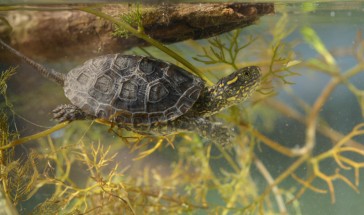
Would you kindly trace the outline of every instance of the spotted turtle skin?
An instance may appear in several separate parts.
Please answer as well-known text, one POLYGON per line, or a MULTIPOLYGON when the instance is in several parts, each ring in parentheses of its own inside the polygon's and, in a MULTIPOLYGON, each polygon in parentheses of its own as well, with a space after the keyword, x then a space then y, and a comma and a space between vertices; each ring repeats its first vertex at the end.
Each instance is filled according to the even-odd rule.
POLYGON ((172 120, 186 113, 194 104, 198 98, 204 85, 203 81, 198 77, 172 64, 149 57, 115 54, 98 57, 87 61, 82 65, 71 70, 67 75, 64 82, 64 91, 67 98, 75 105, 90 115, 128 125, 149 125, 158 122, 164 122, 172 120))

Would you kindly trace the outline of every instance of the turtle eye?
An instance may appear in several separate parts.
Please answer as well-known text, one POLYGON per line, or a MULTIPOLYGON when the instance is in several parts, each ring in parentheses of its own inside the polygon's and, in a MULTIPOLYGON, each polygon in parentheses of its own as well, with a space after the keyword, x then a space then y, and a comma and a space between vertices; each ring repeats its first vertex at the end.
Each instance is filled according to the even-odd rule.
POLYGON ((244 77, 245 75, 248 79, 250 77, 250 73, 247 69, 244 73, 244 77))

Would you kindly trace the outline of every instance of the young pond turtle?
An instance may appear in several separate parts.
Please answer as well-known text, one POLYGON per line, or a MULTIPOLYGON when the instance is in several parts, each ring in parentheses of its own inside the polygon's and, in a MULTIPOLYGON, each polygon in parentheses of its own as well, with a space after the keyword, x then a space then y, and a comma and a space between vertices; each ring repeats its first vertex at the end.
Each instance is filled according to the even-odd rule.
POLYGON ((208 117, 222 110, 245 100, 256 88, 260 81, 260 69, 255 66, 247 67, 240 69, 218 81, 214 86, 206 86, 204 81, 198 77, 173 64, 149 57, 115 54, 104 55, 87 61, 82 65, 75 68, 66 74, 60 73, 53 70, 49 70, 25 56, 0 40, 0 43, 10 51, 27 62, 47 78, 63 86, 65 95, 73 104, 63 104, 53 110, 54 118, 60 122, 77 120, 101 118, 112 122, 123 128, 142 134, 153 135, 166 135, 182 131, 197 132, 202 136, 222 145, 228 144, 233 136, 233 130, 217 122, 210 121, 208 117))

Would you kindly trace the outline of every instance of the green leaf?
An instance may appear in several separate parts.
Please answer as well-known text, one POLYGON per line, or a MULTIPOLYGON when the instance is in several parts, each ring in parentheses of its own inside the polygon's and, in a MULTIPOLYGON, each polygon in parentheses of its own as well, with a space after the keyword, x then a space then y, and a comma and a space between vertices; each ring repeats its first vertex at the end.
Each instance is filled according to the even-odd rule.
POLYGON ((306 42, 312 46, 325 60, 326 63, 331 66, 336 66, 336 62, 334 58, 331 54, 326 48, 324 44, 316 33, 312 28, 308 27, 303 27, 301 30, 301 34, 302 34, 306 42))

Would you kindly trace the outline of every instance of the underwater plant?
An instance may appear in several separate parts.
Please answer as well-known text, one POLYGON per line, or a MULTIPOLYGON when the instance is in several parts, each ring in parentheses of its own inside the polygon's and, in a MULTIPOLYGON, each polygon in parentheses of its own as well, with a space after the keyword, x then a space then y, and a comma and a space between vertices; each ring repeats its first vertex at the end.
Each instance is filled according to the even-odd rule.
MULTIPOLYGON (((0 92, 5 101, 2 105, 0 151, 1 159, 0 178, 5 194, 19 210, 36 214, 87 214, 112 214, 116 212, 127 214, 238 214, 301 213, 301 197, 309 190, 317 193, 330 195, 331 201, 335 202, 335 180, 340 180, 358 192, 360 170, 364 165, 361 161, 364 155, 363 145, 360 141, 364 133, 363 124, 359 123, 346 133, 339 132, 326 121, 320 111, 337 87, 344 86, 354 95, 363 113, 363 91, 354 85, 350 78, 364 72, 364 41, 359 32, 351 53, 358 63, 344 72, 336 63, 338 56, 328 50, 313 28, 303 27, 300 32, 305 41, 284 41, 296 28, 290 26, 288 15, 282 15, 275 26, 270 27, 269 40, 258 35, 249 36, 244 30, 240 29, 202 41, 187 41, 181 44, 166 46, 148 37, 141 28, 136 29, 129 23, 137 20, 136 27, 142 18, 125 17, 120 19, 113 18, 93 8, 83 8, 83 10, 112 22, 117 26, 118 35, 125 36, 125 32, 137 35, 154 46, 149 48, 134 48, 131 53, 149 55, 158 58, 163 57, 162 51, 177 64, 182 65, 211 83, 239 68, 255 65, 262 67, 261 86, 249 103, 235 106, 217 115, 236 130, 236 137, 231 145, 224 147, 207 141, 192 133, 185 133, 160 137, 143 136, 124 129, 118 129, 109 122, 100 120, 65 122, 43 131, 26 137, 20 137, 15 121, 11 119, 19 116, 6 92, 7 80, 14 75, 17 68, 11 68, 0 75, 0 92), (331 79, 310 105, 292 92, 290 86, 295 84, 292 77, 301 75, 300 70, 321 72, 331 79), (302 137, 295 137, 293 143, 269 136, 282 118, 288 118, 301 124, 302 137), (317 55, 307 60, 301 60, 293 50, 294 45, 306 42, 316 51, 317 55), (264 160, 267 153, 275 153, 287 162, 277 174, 264 160), (279 100, 276 95, 281 91, 289 91, 296 102, 295 107, 279 100), (15 153, 16 147, 25 146, 30 142, 36 144, 24 155, 20 156, 15 153), (320 134, 333 143, 328 147, 322 148, 320 134), (323 167, 326 161, 334 163, 335 167, 333 173, 323 167), (26 208, 28 202, 37 203, 36 207, 26 208), (264 182, 257 180, 256 173, 262 176, 264 182), (289 180, 295 181, 288 186, 283 183, 289 180), (192 50, 195 55, 191 57, 187 50, 192 50), (42 192, 43 198, 34 198, 42 192), (353 169, 354 175, 345 174, 353 169), (299 145, 296 139, 302 139, 299 145)), ((138 16, 141 7, 132 13, 138 16)))

